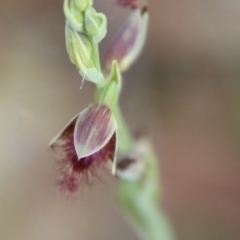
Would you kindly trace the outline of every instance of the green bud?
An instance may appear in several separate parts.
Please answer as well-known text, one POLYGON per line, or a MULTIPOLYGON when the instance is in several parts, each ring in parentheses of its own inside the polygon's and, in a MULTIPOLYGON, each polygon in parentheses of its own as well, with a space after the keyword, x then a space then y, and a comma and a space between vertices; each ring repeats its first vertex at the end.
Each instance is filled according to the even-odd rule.
POLYGON ((118 65, 116 61, 114 61, 112 65, 112 71, 108 81, 108 85, 105 87, 104 88, 100 94, 99 103, 100 104, 104 104, 108 106, 109 108, 113 108, 116 104, 118 100, 119 95, 121 88, 121 74, 118 65))
POLYGON ((83 12, 93 4, 92 0, 72 0, 74 4, 74 5, 79 11, 83 12))
POLYGON ((69 56, 70 59, 72 63, 78 66, 79 70, 82 68, 82 64, 86 66, 91 57, 92 51, 92 45, 87 35, 83 33, 78 33, 75 31, 67 24, 66 27, 66 39, 67 49, 69 56), (79 66, 78 62, 78 58, 80 59, 81 63, 79 66))
POLYGON ((63 10, 64 10, 65 17, 67 22, 71 27, 73 29, 76 31, 81 32, 83 31, 83 13, 81 11, 77 11, 74 7, 73 3, 72 1, 69 5, 69 0, 64 0, 63 10))
POLYGON ((67 22, 66 29, 66 45, 68 54, 71 62, 76 65, 77 68, 82 77, 87 80, 95 83, 101 86, 105 80, 104 79, 103 75, 96 67, 92 58, 93 58, 93 46, 91 40, 87 34, 83 33, 79 33, 73 30, 69 25, 67 22))
POLYGON ((93 8, 88 8, 85 13, 85 18, 84 25, 87 32, 87 33, 93 37, 95 42, 99 42, 105 37, 107 30, 107 20, 105 15, 101 13, 97 13, 95 9, 93 8))

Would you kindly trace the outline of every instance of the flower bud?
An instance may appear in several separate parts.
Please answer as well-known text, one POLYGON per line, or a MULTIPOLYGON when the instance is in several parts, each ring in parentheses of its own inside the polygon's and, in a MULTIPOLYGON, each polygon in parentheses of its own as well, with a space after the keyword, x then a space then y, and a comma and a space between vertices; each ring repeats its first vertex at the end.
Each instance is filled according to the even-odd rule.
POLYGON ((87 80, 95 83, 100 85, 104 83, 105 81, 103 75, 97 68, 93 60, 93 46, 90 38, 87 34, 83 33, 79 33, 71 28, 71 27, 67 22, 66 27, 66 45, 68 54, 71 62, 76 65, 77 68, 82 77, 87 80))
POLYGON ((105 15, 101 13, 97 13, 94 8, 88 8, 85 13, 85 20, 84 24, 85 28, 87 31, 87 33, 93 37, 95 43, 99 43, 105 36, 107 31, 107 20, 105 15))
POLYGON ((111 46, 108 50, 106 54, 105 61, 105 68, 109 71, 111 68, 112 61, 115 60, 118 62, 121 72, 128 70, 135 61, 141 52, 145 42, 146 38, 147 29, 148 23, 148 15, 147 8, 145 7, 141 9, 137 8, 131 10, 130 15, 117 34, 116 37, 111 46))
POLYGON ((72 0, 73 3, 76 9, 82 12, 83 12, 88 8, 92 6, 93 2, 92 0, 72 0))
POLYGON ((73 1, 70 2, 70 4, 69 4, 69 0, 64 0, 63 8, 67 24, 68 25, 70 25, 72 29, 76 30, 74 31, 82 32, 83 30, 83 20, 84 20, 83 16, 83 12, 78 10, 74 7, 73 1))

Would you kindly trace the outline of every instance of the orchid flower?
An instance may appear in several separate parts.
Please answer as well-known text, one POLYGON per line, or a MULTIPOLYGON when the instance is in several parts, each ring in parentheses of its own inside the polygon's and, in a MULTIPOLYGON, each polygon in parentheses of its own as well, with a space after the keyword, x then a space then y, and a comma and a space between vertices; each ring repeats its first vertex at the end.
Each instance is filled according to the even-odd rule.
POLYGON ((98 172, 99 168, 109 171, 111 167, 114 174, 115 170, 116 148, 117 144, 117 131, 116 133, 117 126, 116 121, 110 109, 104 105, 94 105, 85 109, 70 120, 68 124, 64 128, 49 144, 51 148, 59 154, 60 158, 59 165, 60 163, 61 178, 59 182, 63 191, 72 192, 76 192, 81 182, 91 183, 91 179, 98 176, 98 172))

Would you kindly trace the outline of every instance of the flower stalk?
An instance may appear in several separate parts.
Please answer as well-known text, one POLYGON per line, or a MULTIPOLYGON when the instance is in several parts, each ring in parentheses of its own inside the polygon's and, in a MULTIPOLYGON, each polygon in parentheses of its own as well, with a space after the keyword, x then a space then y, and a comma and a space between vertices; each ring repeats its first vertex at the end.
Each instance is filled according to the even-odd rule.
POLYGON ((92 179, 98 179, 98 171, 102 169, 111 174, 117 178, 117 203, 141 238, 147 240, 174 240, 172 232, 165 217, 158 207, 160 195, 159 173, 157 164, 158 160, 149 141, 146 137, 137 139, 133 138, 123 118, 119 105, 119 99, 122 87, 122 73, 129 69, 139 56, 146 40, 148 21, 147 5, 139 0, 117 0, 118 5, 130 8, 130 15, 117 34, 115 39, 107 52, 102 69, 99 54, 99 43, 105 36, 107 32, 107 20, 104 14, 98 12, 94 9, 92 0, 64 0, 63 8, 66 19, 66 46, 70 61, 74 64, 83 78, 95 84, 95 92, 93 98, 92 105, 82 111, 73 118, 69 122, 64 128, 49 144, 52 149, 60 154, 60 167, 61 177, 58 181, 62 191, 75 194, 82 182, 91 183, 92 179))
MULTIPOLYGON (((127 218, 130 224, 136 231, 141 238, 145 240, 171 240, 175 239, 170 225, 165 215, 159 208, 160 190, 158 165, 157 164, 158 160, 154 152, 148 139, 142 138, 135 143, 137 153, 142 152, 138 158, 143 164, 144 162, 143 170, 137 170, 140 176, 139 178, 132 180, 127 176, 118 182, 117 201, 127 218)), ((136 153, 125 161, 130 159, 133 161, 137 161, 133 158, 136 153)), ((136 167, 131 171, 136 172, 136 167)), ((127 174, 131 176, 134 174, 127 174)))

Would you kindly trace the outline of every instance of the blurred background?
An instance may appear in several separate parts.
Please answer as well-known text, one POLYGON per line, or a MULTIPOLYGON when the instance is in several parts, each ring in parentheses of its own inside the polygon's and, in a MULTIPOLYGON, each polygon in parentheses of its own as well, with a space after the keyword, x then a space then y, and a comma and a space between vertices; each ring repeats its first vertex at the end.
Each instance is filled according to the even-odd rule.
MULTIPOLYGON (((150 26, 148 38, 144 51, 139 60, 129 72, 124 76, 125 80, 121 103, 125 117, 133 131, 142 128, 147 129, 153 140, 159 157, 162 186, 162 198, 161 205, 171 222, 179 240, 240 240, 240 68, 240 2, 236 0, 167 0, 149 0, 150 26)), ((7 240, 133 240, 138 239, 115 208, 113 199, 114 193, 114 184, 111 178, 105 178, 104 182, 90 188, 84 187, 76 198, 71 200, 56 196, 57 190, 54 181, 56 173, 56 165, 52 155, 47 146, 52 137, 77 113, 88 105, 91 101, 93 86, 86 82, 80 92, 81 78, 67 57, 64 40, 64 20, 61 0, 26 0, 12 1, 1 0, 0 5, 0 187, 0 240, 7 240)), ((117 7, 112 0, 96 0, 95 5, 99 11, 106 13, 109 19, 109 33, 100 48, 103 56, 115 33, 129 11, 117 7)))

